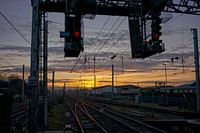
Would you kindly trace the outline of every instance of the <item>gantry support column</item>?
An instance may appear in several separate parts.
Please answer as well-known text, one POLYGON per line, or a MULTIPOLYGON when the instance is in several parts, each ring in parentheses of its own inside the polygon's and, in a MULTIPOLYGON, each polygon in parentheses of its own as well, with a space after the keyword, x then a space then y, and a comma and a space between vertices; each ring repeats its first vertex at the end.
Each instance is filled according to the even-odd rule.
POLYGON ((32 3, 32 30, 31 47, 31 60, 30 64, 31 64, 30 70, 29 83, 30 92, 29 105, 29 133, 36 133, 37 129, 36 128, 35 118, 36 114, 36 92, 38 88, 39 70, 39 43, 40 21, 39 4, 39 0, 33 0, 32 3))
POLYGON ((196 79, 196 90, 197 104, 197 112, 199 112, 200 110, 200 86, 199 71, 199 57, 198 42, 198 36, 197 29, 192 29, 193 33, 194 47, 194 51, 195 65, 196 79))

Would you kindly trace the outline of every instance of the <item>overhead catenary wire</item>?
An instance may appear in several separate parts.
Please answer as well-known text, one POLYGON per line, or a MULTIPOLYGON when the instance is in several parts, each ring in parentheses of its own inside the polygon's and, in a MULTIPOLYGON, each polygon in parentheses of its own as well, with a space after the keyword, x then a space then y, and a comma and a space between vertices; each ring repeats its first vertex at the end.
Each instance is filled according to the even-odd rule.
MULTIPOLYGON (((114 46, 112 45, 108 50, 106 53, 108 53, 108 51, 114 46)), ((124 35, 129 32, 127 31, 124 35)), ((178 17, 177 16, 177 18, 178 18, 178 17)), ((123 36, 122 35, 122 37, 123 37, 123 36)), ((120 39, 119 38, 119 40, 120 40, 120 39)), ((114 44, 115 44, 115 43, 114 42, 114 44)), ((174 51, 175 51, 175 50, 174 49, 174 51)), ((165 52, 165 54, 166 54, 166 53, 165 52)), ((164 54, 163 53, 163 55, 164 55, 164 54)))
MULTIPOLYGON (((1 12, 0 11, 1 16, 9 23, 20 36, 30 45, 31 45, 31 44, 20 31, 16 28, 8 18, 1 12)), ((4 59, 1 57, 0 58, 3 60, 5 60, 3 61, 9 65, 14 66, 12 64, 8 62, 4 59)), ((8 69, 1 71, 0 75, 1 74, 4 73, 11 70, 12 69, 8 69)))
MULTIPOLYGON (((171 50, 167 52, 169 53, 174 51, 178 51, 176 50, 179 49, 183 46, 181 45, 180 47, 174 48, 171 50)), ((185 47, 190 45, 194 43, 192 42, 184 45, 185 47)), ((137 63, 137 67, 139 64, 142 64, 148 61, 146 60, 145 62, 137 63)), ((155 78, 160 76, 154 76, 155 78)), ((191 40, 190 38, 189 42, 191 40)), ((161 54, 164 55, 166 54, 161 54)), ((178 74, 177 72, 176 74, 178 74)), ((120 73, 119 75, 121 75, 120 73)), ((150 76, 149 78, 151 78, 150 76)))
MULTIPOLYGON (((109 15, 101 29, 100 30, 97 34, 94 40, 97 40, 104 27, 105 27, 110 18, 110 17, 109 15)), ((91 48, 91 46, 88 51, 89 52, 91 48)))
MULTIPOLYGON (((164 56, 164 55, 172 52, 178 50, 183 47, 181 43, 181 46, 179 47, 173 48, 167 52, 166 52, 159 54, 159 56, 164 56)), ((169 21, 165 24, 161 26, 164 27, 166 26, 177 19, 183 15, 181 14, 179 15, 170 21, 169 21)), ((139 64, 145 63, 148 61, 144 61, 146 62, 142 62, 139 64)), ((191 30, 189 29, 184 29, 184 32, 186 30, 191 30)), ((189 41, 192 40, 191 38, 189 41)), ((153 56, 156 57, 157 55, 153 56)), ((163 32, 166 30, 162 31, 163 32)), ((183 30, 179 30, 182 31, 183 31, 183 30)), ((176 31, 177 31, 177 30, 176 29, 176 31)), ((128 31, 127 30, 127 32, 128 32, 128 31)), ((190 44, 189 43, 189 45, 190 45, 190 44)), ((127 50, 127 49, 126 48, 126 50, 127 50)))
POLYGON ((81 58, 81 56, 80 56, 75 64, 71 70, 70 72, 71 74, 78 63, 81 58))
POLYGON ((12 24, 10 20, 8 20, 8 19, 1 11, 0 13, 3 17, 14 29, 28 44, 31 45, 31 44, 19 30, 12 24))
MULTIPOLYGON (((128 32, 128 30, 114 43, 109 49, 108 49, 104 55, 107 54, 110 49, 118 43, 118 41, 122 39, 128 32)), ((116 31, 121 24, 120 22, 120 24, 113 33, 116 31)), ((104 46, 107 41, 106 41, 101 48, 104 46)), ((149 10, 154 6, 152 4, 152 6, 149 10)), ((123 21, 122 22, 124 21, 126 17, 125 17, 123 21)), ((111 36, 109 38, 113 35, 111 33, 111 36)), ((101 50, 100 48, 98 52, 101 50)))
MULTIPOLYGON (((98 53, 108 41, 117 30, 125 20, 126 18, 125 16, 124 18, 117 27, 117 28, 114 29, 114 30, 106 40, 102 45, 99 50, 95 53, 95 52, 97 48, 94 50, 94 55, 98 53)), ((105 34, 104 38, 106 38, 106 37, 109 33, 111 31, 111 29, 115 28, 114 27, 121 17, 118 17, 116 21, 114 23, 110 29, 110 30, 107 30, 109 31, 105 34)), ((85 66, 82 70, 82 71, 85 70, 86 67, 85 66)), ((102 42, 101 40, 100 45, 102 42)), ((107 22, 106 20, 106 22, 105 25, 107 22)), ((103 38, 102 40, 104 40, 103 38)), ((85 76, 85 73, 84 74, 85 76)))
MULTIPOLYGON (((178 50, 181 48, 182 48, 183 45, 181 44, 182 45, 174 48, 173 48, 166 52, 159 54, 159 57, 164 56, 165 56, 165 55, 178 50)), ((135 65, 135 67, 145 63, 147 63, 148 60, 143 61, 145 62, 140 62, 135 65)), ((194 43, 192 42, 184 45, 185 47, 190 45, 194 43)), ((156 57, 158 57, 158 55, 153 56, 156 57)), ((191 40, 192 40, 191 38, 188 42, 191 40)), ((125 68, 127 69, 131 68, 129 67, 130 68, 125 68)))
MULTIPOLYGON (((109 37, 107 40, 102 46, 97 53, 98 53, 101 49, 106 43, 114 33, 124 21, 126 17, 122 20, 122 21, 114 31, 109 37)), ((111 46, 106 53, 106 55, 108 51, 116 44, 117 44, 118 41, 122 39, 120 38, 124 38, 122 37, 129 31, 125 32, 126 33, 122 35, 116 42, 117 43, 113 43, 115 44, 111 46)), ((152 4, 152 6, 149 10, 154 6, 152 4)), ((119 17, 117 20, 118 22, 119 17)), ((107 22, 107 21, 106 20, 106 22, 107 22)), ((114 24, 115 24, 115 23, 114 22, 114 24)), ((112 29, 112 28, 111 27, 111 29, 112 29)), ((95 51, 94 50, 94 52, 95 52, 95 51)))
MULTIPOLYGON (((106 55, 118 42, 130 31, 128 30, 123 34, 122 35, 114 44, 113 42, 113 44, 105 53, 104 55, 106 55)), ((133 39, 136 38, 135 36, 133 39)), ((118 28, 117 26, 116 30, 118 28)), ((113 34, 115 32, 114 30, 113 34)), ((98 53, 100 51, 99 49, 98 53)), ((121 24, 120 22, 120 24, 119 27, 121 24)), ((152 7, 151 6, 151 8, 152 8, 152 7)), ((124 19, 125 19, 125 18, 124 17, 124 19)), ((123 22, 123 21, 122 20, 122 22, 123 22)), ((131 23, 131 25, 132 25, 132 24, 131 23)), ((117 54, 116 53, 116 55, 117 55, 117 54)))
MULTIPOLYGON (((110 18, 110 15, 106 20, 104 24, 98 33, 95 39, 96 40, 105 26, 110 18)), ((80 56, 75 64, 71 70, 70 72, 71 74, 80 60, 81 56, 80 56)), ((91 48, 91 46, 88 51, 89 52, 91 48)))
MULTIPOLYGON (((124 21, 126 19, 124 18, 117 27, 117 29, 116 27, 114 30, 106 40, 102 45, 99 50, 98 50, 96 54, 99 52, 108 41, 116 31, 124 21)), ((104 40, 111 30, 113 28, 114 28, 114 27, 121 17, 118 17, 117 19, 112 26, 109 31, 105 34, 104 39, 101 39, 104 40)), ((94 50, 94 55, 95 53, 95 52, 97 48, 94 50)), ((100 44, 103 42, 101 40, 100 44)))
MULTIPOLYGON (((125 19, 125 17, 121 22, 117 27, 118 28, 113 29, 114 27, 121 17, 118 17, 112 26, 105 35, 104 38, 104 39, 101 39, 104 40, 108 34, 109 34, 112 29, 114 30, 102 45, 103 46, 99 46, 102 47, 98 50, 99 51, 95 53, 95 51, 96 51, 98 47, 93 51, 94 53, 94 55, 98 53, 107 42, 110 38, 115 32, 123 22, 125 19)), ((105 22, 102 28, 105 26, 108 20, 107 18, 106 23, 105 22)), ((84 67, 82 71, 85 70, 86 67, 84 67)), ((100 44, 103 42, 101 40, 100 44)), ((98 38, 98 35, 97 36, 98 38)), ((96 37, 96 39, 97 39, 97 38, 96 37)), ((84 74, 85 76, 85 73, 84 74)))

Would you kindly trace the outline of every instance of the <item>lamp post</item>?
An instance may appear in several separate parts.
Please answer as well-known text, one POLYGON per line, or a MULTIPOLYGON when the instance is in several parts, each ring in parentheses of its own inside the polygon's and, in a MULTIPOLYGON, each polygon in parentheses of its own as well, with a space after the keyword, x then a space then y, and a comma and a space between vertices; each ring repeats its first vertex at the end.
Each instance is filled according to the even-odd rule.
POLYGON ((167 71, 166 66, 168 65, 164 64, 163 64, 165 67, 165 88, 167 85, 167 71))
MULTIPOLYGON (((112 61, 112 99, 114 98, 114 65, 112 61)), ((111 60, 113 60, 116 56, 117 55, 113 55, 111 58, 111 60)))

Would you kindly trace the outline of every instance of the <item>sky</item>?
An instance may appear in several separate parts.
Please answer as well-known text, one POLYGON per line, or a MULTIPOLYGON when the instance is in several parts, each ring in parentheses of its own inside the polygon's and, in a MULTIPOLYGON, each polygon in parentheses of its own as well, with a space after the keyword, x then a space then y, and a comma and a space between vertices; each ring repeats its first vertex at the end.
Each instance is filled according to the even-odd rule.
MULTIPOLYGON (((48 13, 48 18, 49 22, 48 29, 48 76, 49 88, 51 88, 52 71, 55 71, 55 85, 58 87, 62 87, 66 81, 68 89, 79 87, 93 88, 94 84, 94 54, 96 60, 95 64, 96 86, 111 85, 111 66, 114 65, 115 71, 115 85, 126 85, 130 84, 134 85, 138 85, 142 87, 150 86, 154 86, 156 82, 165 82, 167 76, 167 84, 177 86, 183 84, 195 82, 195 69, 194 58, 193 35, 190 29, 195 27, 199 32, 200 28, 200 16, 173 13, 171 19, 167 22, 162 24, 162 34, 161 38, 165 46, 166 51, 144 59, 132 59, 131 54, 130 41, 127 17, 111 16, 102 16, 98 15, 93 19, 84 18, 84 52, 80 54, 79 58, 64 58, 64 39, 59 37, 60 31, 64 31, 64 14, 60 13, 48 13), (172 62, 170 58, 174 58, 179 57, 172 62), (114 54, 116 56, 112 61, 111 58, 114 54), (166 64, 166 75, 165 72, 165 65, 162 64, 166 64)), ((31 0, 1 0, 0 9, 1 12, 16 28, 28 41, 21 37, 16 31, 5 19, 1 14, 0 17, 0 75, 3 80, 12 74, 17 74, 20 78, 22 74, 22 65, 25 64, 26 80, 28 78, 30 70, 30 49, 31 45, 28 42, 31 42, 31 31, 32 11, 31 0)))

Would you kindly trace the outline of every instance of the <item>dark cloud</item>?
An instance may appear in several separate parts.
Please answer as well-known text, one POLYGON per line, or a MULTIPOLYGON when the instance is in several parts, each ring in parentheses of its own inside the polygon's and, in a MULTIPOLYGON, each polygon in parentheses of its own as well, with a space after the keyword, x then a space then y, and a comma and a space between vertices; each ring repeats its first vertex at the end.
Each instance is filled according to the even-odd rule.
POLYGON ((0 44, 0 51, 12 51, 25 52, 29 52, 30 51, 30 47, 26 46, 20 46, 12 44, 6 44, 8 45, 2 44, 0 44))

